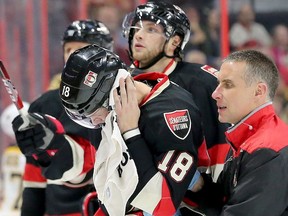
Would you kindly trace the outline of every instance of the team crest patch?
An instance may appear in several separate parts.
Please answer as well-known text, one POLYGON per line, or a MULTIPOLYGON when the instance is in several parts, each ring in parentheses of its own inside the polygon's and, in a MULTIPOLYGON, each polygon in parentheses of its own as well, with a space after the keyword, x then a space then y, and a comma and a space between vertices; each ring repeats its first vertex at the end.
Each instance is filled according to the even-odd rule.
POLYGON ((86 75, 83 83, 88 86, 91 87, 92 87, 95 82, 96 82, 97 78, 97 74, 91 71, 89 71, 87 75, 86 75))
POLYGON ((208 65, 205 65, 201 67, 201 69, 211 74, 216 77, 217 77, 217 73, 220 72, 218 70, 208 65))
POLYGON ((187 109, 183 110, 178 110, 168 113, 164 113, 164 117, 167 125, 171 132, 178 138, 182 140, 184 140, 188 135, 191 129, 191 121, 189 113, 187 109))

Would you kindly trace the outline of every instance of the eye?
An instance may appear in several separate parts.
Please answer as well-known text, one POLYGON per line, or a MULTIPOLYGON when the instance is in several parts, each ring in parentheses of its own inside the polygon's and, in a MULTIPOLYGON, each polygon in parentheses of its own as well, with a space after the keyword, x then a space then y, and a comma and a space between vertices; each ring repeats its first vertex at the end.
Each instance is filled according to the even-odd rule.
POLYGON ((224 82, 223 85, 223 87, 229 89, 233 87, 234 87, 233 83, 229 82, 224 82))
POLYGON ((152 33, 159 33, 158 29, 154 27, 147 27, 147 32, 152 33))
POLYGON ((136 24, 135 26, 130 26, 130 32, 131 30, 133 34, 134 34, 140 31, 141 29, 141 27, 140 26, 136 24))

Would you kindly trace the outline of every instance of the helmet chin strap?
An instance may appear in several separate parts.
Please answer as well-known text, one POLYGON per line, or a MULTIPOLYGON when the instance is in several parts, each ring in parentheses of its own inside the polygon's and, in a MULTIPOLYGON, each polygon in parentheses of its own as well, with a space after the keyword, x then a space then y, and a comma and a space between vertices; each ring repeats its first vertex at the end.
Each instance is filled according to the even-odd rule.
POLYGON ((173 58, 177 57, 175 55, 171 56, 169 56, 165 53, 164 49, 168 41, 167 39, 165 43, 163 46, 162 52, 161 52, 149 62, 146 66, 142 67, 139 66, 139 61, 134 62, 136 61, 133 58, 133 54, 131 49, 130 48, 130 52, 129 56, 131 60, 133 65, 137 68, 141 70, 143 70, 149 68, 158 62, 161 58, 165 57, 169 58, 173 58))
POLYGON ((162 52, 158 54, 155 58, 151 59, 153 60, 149 62, 146 66, 142 67, 141 68, 138 63, 138 65, 135 64, 135 61, 133 61, 133 65, 137 68, 141 70, 143 70, 149 68, 159 61, 161 58, 165 56, 165 52, 163 50, 162 52))

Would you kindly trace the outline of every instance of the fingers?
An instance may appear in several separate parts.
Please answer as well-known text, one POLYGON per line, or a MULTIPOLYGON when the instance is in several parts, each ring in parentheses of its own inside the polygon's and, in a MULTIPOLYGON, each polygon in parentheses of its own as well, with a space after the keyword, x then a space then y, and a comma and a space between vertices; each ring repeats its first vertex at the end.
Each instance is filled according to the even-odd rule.
MULTIPOLYGON (((119 93, 117 88, 113 90, 113 95, 115 106, 116 113, 119 113, 122 109, 122 101, 125 100, 121 97, 126 97, 126 92, 124 80, 123 78, 120 78, 119 83, 119 90, 120 88, 119 93), (119 94, 120 91, 120 96, 119 94)), ((126 100, 127 102, 127 99, 126 100)))
POLYGON ((138 125, 139 118, 140 114, 140 111, 137 99, 137 93, 136 88, 131 77, 127 77, 126 79, 122 78, 119 81, 120 94, 115 90, 114 89, 113 94, 115 105, 115 109, 117 116, 117 120, 120 131, 122 133, 129 130, 137 127, 138 125))
POLYGON ((196 192, 200 191, 203 187, 204 185, 204 181, 202 176, 200 175, 199 179, 197 181, 194 185, 192 189, 191 190, 192 192, 196 192))
POLYGON ((133 82, 133 78, 129 76, 125 80, 124 78, 120 78, 119 82, 120 94, 120 98, 119 95, 116 89, 113 91, 113 95, 115 103, 115 107, 117 102, 118 106, 120 105, 125 106, 130 103, 137 103, 137 98, 136 89, 133 82))
POLYGON ((121 104, 120 97, 116 88, 115 90, 114 88, 113 92, 113 96, 115 105, 115 109, 117 113, 121 108, 121 104))
POLYGON ((134 79, 133 78, 129 76, 124 80, 120 80, 120 86, 123 85, 122 91, 120 87, 121 99, 121 101, 123 106, 127 104, 131 104, 130 105, 137 103, 137 98, 136 89, 132 79, 134 79))
POLYGON ((120 92, 120 98, 122 106, 127 106, 125 105, 129 102, 127 101, 128 99, 126 89, 126 85, 125 80, 124 78, 120 78, 119 82, 120 92))
POLYGON ((137 103, 138 106, 137 97, 137 93, 136 88, 133 82, 133 78, 129 76, 129 77, 126 78, 126 86, 128 101, 130 101, 132 103, 137 103))

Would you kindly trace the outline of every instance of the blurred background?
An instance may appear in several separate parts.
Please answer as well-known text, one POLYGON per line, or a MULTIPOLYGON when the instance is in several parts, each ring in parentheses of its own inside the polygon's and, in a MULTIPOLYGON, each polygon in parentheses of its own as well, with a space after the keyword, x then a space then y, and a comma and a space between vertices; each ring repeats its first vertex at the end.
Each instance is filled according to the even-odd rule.
MULTIPOLYGON (((53 76, 61 71, 63 67, 61 38, 64 30, 73 20, 90 18, 102 21, 109 27, 114 37, 116 50, 115 50, 126 63, 130 63, 126 53, 127 43, 121 35, 121 24, 125 14, 133 9, 139 4, 147 1, 143 0, 12 0, 0 0, 0 59, 4 62, 12 80, 24 101, 30 103, 46 91, 53 76)), ((188 14, 191 24, 191 38, 185 49, 185 60, 193 62, 206 63, 218 68, 222 58, 232 51, 242 49, 259 49, 272 58, 279 68, 281 79, 281 84, 276 98, 274 102, 275 107, 280 116, 287 122, 288 116, 287 96, 288 76, 288 7, 287 0, 184 0, 166 0, 180 6, 188 14), (257 35, 240 42, 241 33, 237 32, 237 25, 251 25, 257 23, 257 35)), ((0 113, 11 103, 10 99, 3 85, 0 85, 0 113)), ((0 135, 0 154, 9 143, 9 139, 1 130, 0 135)))

